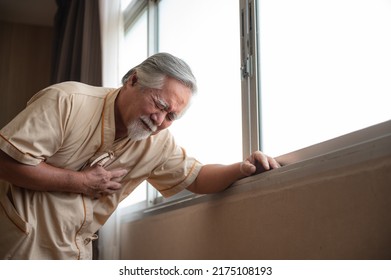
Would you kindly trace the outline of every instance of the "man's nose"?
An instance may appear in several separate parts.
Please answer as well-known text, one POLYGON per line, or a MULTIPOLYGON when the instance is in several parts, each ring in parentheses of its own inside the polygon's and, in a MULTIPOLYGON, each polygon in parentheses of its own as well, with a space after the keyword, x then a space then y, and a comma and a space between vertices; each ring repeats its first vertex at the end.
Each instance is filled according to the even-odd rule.
POLYGON ((167 113, 162 111, 160 112, 154 113, 151 115, 151 119, 156 126, 160 126, 163 122, 165 118, 167 113))

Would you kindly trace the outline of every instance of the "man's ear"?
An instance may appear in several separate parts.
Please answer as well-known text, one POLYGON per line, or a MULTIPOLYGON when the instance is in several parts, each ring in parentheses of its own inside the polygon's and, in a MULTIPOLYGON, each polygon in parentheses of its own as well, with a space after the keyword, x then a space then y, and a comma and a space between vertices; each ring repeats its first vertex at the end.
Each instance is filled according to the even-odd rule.
POLYGON ((131 85, 134 86, 136 84, 138 80, 136 72, 132 75, 131 80, 131 85))

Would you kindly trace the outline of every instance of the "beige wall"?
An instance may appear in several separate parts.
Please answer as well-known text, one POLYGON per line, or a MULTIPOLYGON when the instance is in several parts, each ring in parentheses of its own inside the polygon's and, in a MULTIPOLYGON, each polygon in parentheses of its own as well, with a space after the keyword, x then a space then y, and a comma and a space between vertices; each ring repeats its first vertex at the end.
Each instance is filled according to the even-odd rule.
POLYGON ((202 197, 200 203, 147 216, 143 219, 130 222, 122 222, 120 231, 121 259, 391 259, 391 136, 386 138, 366 143, 290 165, 243 180, 222 194, 202 197))
POLYGON ((7 123, 20 111, 25 107, 26 103, 31 96, 39 90, 49 85, 50 76, 52 40, 52 28, 50 27, 20 24, 0 21, 0 101, 0 127, 2 127, 7 123))

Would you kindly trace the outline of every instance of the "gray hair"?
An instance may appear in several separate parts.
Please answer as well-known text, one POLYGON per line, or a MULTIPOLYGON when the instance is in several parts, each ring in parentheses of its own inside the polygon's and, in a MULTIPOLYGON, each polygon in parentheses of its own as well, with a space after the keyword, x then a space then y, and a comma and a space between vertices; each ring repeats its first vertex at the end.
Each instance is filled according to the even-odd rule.
POLYGON ((188 64, 182 60, 168 53, 159 53, 149 57, 140 64, 127 72, 122 79, 122 84, 125 84, 131 75, 136 72, 138 80, 137 81, 141 87, 155 89, 162 89, 167 76, 177 80, 189 88, 194 95, 197 91, 197 85, 196 80, 188 64))

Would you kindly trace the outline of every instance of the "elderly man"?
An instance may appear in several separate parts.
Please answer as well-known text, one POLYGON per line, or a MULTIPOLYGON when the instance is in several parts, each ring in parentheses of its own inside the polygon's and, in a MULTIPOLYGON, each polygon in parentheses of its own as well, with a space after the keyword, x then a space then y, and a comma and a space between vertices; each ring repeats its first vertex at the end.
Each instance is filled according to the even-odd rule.
POLYGON ((196 82, 188 64, 170 54, 162 53, 152 56, 126 74, 122 80, 123 86, 117 89, 95 87, 75 82, 67 82, 53 85, 37 93, 19 115, 0 131, 0 259, 91 259, 91 241, 96 237, 94 233, 102 226, 123 199, 131 193, 143 180, 147 180, 164 196, 168 197, 186 189, 196 193, 212 193, 222 191, 236 180, 255 173, 255 161, 259 161, 266 170, 280 166, 276 161, 260 152, 255 152, 248 160, 230 165, 203 165, 193 158, 188 156, 182 148, 177 145, 167 128, 184 113, 196 88, 196 82))

